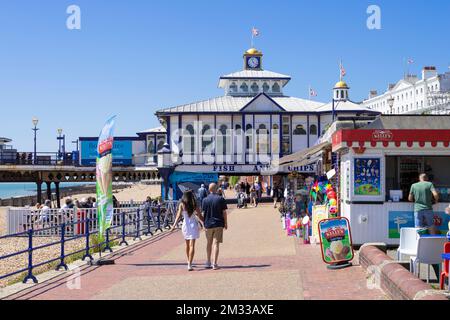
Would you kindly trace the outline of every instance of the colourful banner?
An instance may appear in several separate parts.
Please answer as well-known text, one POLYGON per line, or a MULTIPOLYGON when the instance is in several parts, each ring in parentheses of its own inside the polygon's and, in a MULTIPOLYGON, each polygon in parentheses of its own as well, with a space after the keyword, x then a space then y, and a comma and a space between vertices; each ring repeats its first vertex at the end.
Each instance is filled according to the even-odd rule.
POLYGON ((323 261, 328 264, 336 264, 351 261, 354 255, 352 246, 351 233, 348 219, 342 217, 338 218, 328 219, 319 222, 319 230, 323 261))
POLYGON ((114 141, 113 135, 115 123, 115 115, 106 122, 100 134, 99 138, 97 151, 98 153, 96 165, 96 178, 97 182, 96 186, 97 194, 97 215, 99 230, 99 238, 102 239, 106 229, 110 227, 113 215, 112 179, 113 178, 112 169, 112 152, 114 141))

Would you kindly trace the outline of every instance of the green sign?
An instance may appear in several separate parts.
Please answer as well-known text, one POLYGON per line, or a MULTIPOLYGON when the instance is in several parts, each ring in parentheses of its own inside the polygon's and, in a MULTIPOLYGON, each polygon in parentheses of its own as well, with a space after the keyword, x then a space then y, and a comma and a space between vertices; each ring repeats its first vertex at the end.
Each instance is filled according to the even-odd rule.
POLYGON ((352 244, 350 228, 348 219, 341 217, 339 218, 335 218, 323 220, 319 222, 319 232, 323 261, 328 264, 336 264, 351 261, 354 256, 352 244))

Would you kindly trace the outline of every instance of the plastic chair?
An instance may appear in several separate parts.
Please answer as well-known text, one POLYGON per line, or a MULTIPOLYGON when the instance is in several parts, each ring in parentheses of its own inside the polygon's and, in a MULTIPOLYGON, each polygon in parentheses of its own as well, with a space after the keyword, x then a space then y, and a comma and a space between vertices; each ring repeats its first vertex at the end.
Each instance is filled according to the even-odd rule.
MULTIPOLYGON (((443 270, 440 275, 440 289, 443 290, 444 290, 444 288, 445 278, 449 279, 449 260, 445 260, 443 264, 443 270)), ((450 253, 450 242, 448 242, 444 244, 444 253, 450 253)), ((449 291, 450 289, 450 280, 449 282, 449 291)))
POLYGON ((418 228, 401 228, 400 231, 400 245, 398 249, 397 250, 397 260, 400 261, 402 260, 404 255, 409 256, 415 256, 417 253, 417 245, 419 236, 417 232, 418 228))
POLYGON ((411 271, 415 274, 417 274, 420 279, 420 264, 427 264, 428 266, 427 283, 429 283, 430 275, 430 265, 441 265, 442 259, 442 249, 447 240, 445 237, 419 237, 416 256, 411 257, 410 264, 411 271))

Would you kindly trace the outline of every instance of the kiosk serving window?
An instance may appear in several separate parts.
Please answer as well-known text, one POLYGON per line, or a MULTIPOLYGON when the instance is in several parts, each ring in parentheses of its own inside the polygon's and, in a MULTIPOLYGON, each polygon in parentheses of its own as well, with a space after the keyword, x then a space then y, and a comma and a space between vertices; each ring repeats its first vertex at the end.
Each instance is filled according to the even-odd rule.
POLYGON ((399 201, 408 201, 408 197, 411 185, 414 183, 418 182, 418 178, 421 173, 426 173, 440 194, 440 201, 445 202, 450 202, 450 169, 450 157, 439 156, 431 157, 409 156, 386 156, 386 200, 390 200, 390 190, 402 190, 402 197, 399 201))

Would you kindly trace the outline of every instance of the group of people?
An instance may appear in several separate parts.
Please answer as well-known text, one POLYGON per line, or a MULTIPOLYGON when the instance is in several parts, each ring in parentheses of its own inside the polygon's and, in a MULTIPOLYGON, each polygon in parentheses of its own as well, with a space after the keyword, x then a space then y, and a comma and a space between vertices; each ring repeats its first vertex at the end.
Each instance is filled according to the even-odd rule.
POLYGON ((171 230, 178 228, 178 223, 183 219, 182 227, 181 229, 185 240, 188 271, 193 271, 193 263, 195 252, 195 246, 196 240, 200 238, 200 231, 204 229, 207 242, 207 255, 206 268, 218 270, 219 247, 223 240, 223 231, 228 229, 227 210, 227 205, 224 197, 218 194, 219 189, 216 183, 211 183, 207 191, 203 184, 198 193, 198 197, 191 190, 184 192, 180 203, 178 207, 177 213, 171 230))
POLYGON ((33 227, 43 227, 47 224, 53 223, 58 224, 71 219, 73 214, 72 209, 76 208, 81 209, 91 209, 96 208, 96 198, 94 197, 83 198, 80 200, 74 198, 69 197, 65 199, 64 204, 56 213, 55 215, 50 214, 53 208, 52 201, 48 199, 44 201, 44 204, 38 203, 35 205, 35 209, 36 217, 31 221, 27 221, 33 224, 33 227))
POLYGON ((234 189, 236 194, 237 199, 241 193, 244 193, 249 201, 249 204, 254 207, 257 207, 260 202, 261 202, 263 191, 263 187, 261 181, 257 181, 252 184, 251 185, 248 181, 244 182, 243 181, 241 182, 236 184, 234 189))

